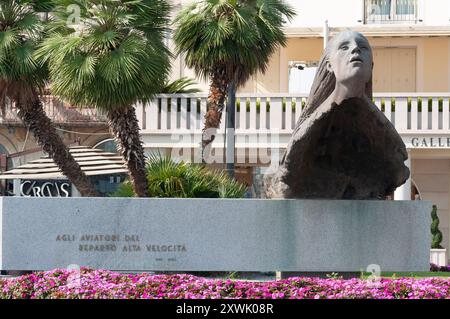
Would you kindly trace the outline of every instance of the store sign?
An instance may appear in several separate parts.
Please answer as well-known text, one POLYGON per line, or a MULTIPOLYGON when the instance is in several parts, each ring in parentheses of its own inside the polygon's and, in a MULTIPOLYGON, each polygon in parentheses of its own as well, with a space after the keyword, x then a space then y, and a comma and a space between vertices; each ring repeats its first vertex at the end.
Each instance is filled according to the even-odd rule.
POLYGON ((445 149, 450 148, 450 137, 444 136, 438 136, 435 135, 431 136, 407 136, 402 138, 407 148, 417 148, 422 149, 426 148, 445 149))
POLYGON ((44 180, 22 180, 20 187, 20 196, 29 197, 71 197, 71 186, 70 182, 66 181, 44 180))

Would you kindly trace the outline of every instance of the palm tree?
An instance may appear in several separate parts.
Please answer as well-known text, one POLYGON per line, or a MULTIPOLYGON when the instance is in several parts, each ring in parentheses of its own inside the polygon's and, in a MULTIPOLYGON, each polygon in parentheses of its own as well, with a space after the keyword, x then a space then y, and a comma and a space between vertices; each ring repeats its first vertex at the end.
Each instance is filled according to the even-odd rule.
POLYGON ((209 134, 211 130, 215 133, 220 123, 225 101, 228 94, 233 101, 236 89, 241 86, 254 74, 259 71, 263 73, 267 69, 270 57, 279 45, 285 45, 286 38, 282 28, 286 18, 290 20, 294 17, 295 13, 291 6, 280 0, 203 0, 185 7, 175 18, 175 24, 174 39, 178 54, 184 53, 187 67, 193 68, 197 75, 204 79, 210 78, 210 85, 202 139, 202 159, 205 160, 205 151, 214 139, 214 134, 209 134))
POLYGON ((55 162, 63 173, 76 187, 83 196, 94 196, 95 194, 89 180, 81 170, 79 165, 74 159, 45 112, 40 97, 45 87, 48 74, 46 66, 39 64, 33 56, 37 46, 41 40, 44 33, 44 24, 37 13, 42 10, 49 9, 51 4, 47 1, 1 0, 0 5, 0 103, 3 112, 9 101, 14 103, 18 111, 18 116, 34 135, 37 142, 42 148, 55 162))
POLYGON ((170 6, 166 0, 81 0, 73 1, 55 0, 56 7, 53 13, 56 17, 51 24, 51 32, 38 52, 38 56, 49 65, 52 92, 72 104, 80 106, 93 106, 105 112, 108 118, 110 128, 115 138, 120 152, 126 162, 135 193, 142 198, 149 195, 145 169, 145 156, 142 142, 140 138, 138 122, 133 104, 140 100, 150 100, 164 85, 170 69, 170 54, 164 40, 168 30, 170 6), (79 25, 71 24, 71 11, 66 8, 67 3, 76 4, 80 10, 79 25))

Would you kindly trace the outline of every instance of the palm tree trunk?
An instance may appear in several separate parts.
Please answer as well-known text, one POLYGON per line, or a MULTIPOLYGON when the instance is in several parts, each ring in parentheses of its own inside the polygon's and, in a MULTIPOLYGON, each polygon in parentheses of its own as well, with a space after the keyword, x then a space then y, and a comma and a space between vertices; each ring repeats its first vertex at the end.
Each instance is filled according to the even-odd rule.
POLYGON ((212 72, 211 77, 210 89, 207 104, 207 111, 205 115, 205 122, 202 137, 201 152, 202 162, 206 164, 206 158, 210 151, 211 145, 215 138, 215 135, 220 124, 226 98, 228 83, 225 68, 219 67, 212 72))
POLYGON ((53 124, 44 111, 42 103, 38 97, 30 102, 24 102, 16 101, 16 106, 18 109, 18 115, 26 126, 28 127, 33 134, 37 142, 42 148, 54 161, 62 172, 75 186, 82 196, 97 196, 89 180, 71 154, 61 138, 58 134, 53 124))
POLYGON ((139 197, 149 197, 148 184, 145 167, 146 163, 143 144, 140 138, 138 122, 134 108, 131 106, 126 108, 119 108, 107 112, 109 122, 109 126, 116 140, 120 154, 122 155, 127 165, 134 191, 139 197))

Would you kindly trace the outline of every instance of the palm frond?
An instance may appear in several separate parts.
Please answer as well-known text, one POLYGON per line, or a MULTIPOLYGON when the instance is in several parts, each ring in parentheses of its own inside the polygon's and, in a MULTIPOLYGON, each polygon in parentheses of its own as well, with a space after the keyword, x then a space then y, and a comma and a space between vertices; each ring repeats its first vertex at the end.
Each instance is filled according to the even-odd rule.
MULTIPOLYGON (((33 1, 17 0, 5 0, 0 2, 0 96, 3 104, 6 96, 12 99, 26 99, 43 90, 48 78, 47 67, 45 63, 39 63, 34 56, 37 46, 44 36, 45 24, 34 10, 37 3, 33 1)), ((2 104, 2 108, 6 107, 2 104)))
POLYGON ((170 6, 167 0, 142 0, 138 1, 116 0, 81 0, 71 1, 80 7, 80 24, 76 26, 65 24, 71 13, 66 10, 69 0, 53 0, 56 6, 54 10, 55 20, 50 22, 49 35, 39 48, 37 55, 41 61, 49 64, 52 92, 74 105, 84 106, 88 105, 107 110, 132 105, 139 100, 148 100, 161 90, 169 75, 171 54, 164 41, 168 31, 170 6))
POLYGON ((198 2, 186 7, 179 12, 174 21, 175 29, 173 37, 176 45, 177 54, 184 53, 187 66, 194 69, 198 76, 205 79, 219 66, 224 66, 229 74, 229 78, 235 80, 239 86, 244 84, 247 79, 258 71, 265 72, 268 66, 270 57, 276 50, 278 46, 286 44, 286 37, 283 32, 283 26, 286 20, 290 20, 294 17, 295 13, 291 6, 284 1, 278 0, 250 0, 246 1, 228 0, 208 0, 198 2))
POLYGON ((202 91, 198 88, 192 86, 198 85, 196 81, 190 78, 186 77, 182 77, 182 78, 175 80, 171 82, 166 82, 160 93, 171 94, 192 93, 197 93, 202 91))

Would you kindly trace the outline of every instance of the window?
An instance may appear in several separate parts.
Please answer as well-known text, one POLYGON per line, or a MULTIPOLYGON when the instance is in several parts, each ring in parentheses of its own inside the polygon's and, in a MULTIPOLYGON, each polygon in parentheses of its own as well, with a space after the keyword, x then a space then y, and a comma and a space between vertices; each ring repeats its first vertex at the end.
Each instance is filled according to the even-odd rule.
POLYGON ((417 0, 365 0, 366 15, 365 19, 367 23, 417 23, 417 0))
POLYGON ((315 75, 317 69, 318 63, 317 61, 312 62, 298 61, 290 61, 289 64, 288 82, 289 88, 289 93, 294 94, 309 94, 315 75))
POLYGON ((119 152, 117 150, 116 142, 113 140, 115 139, 109 139, 102 141, 95 145, 94 148, 100 149, 107 152, 115 153, 119 152))

